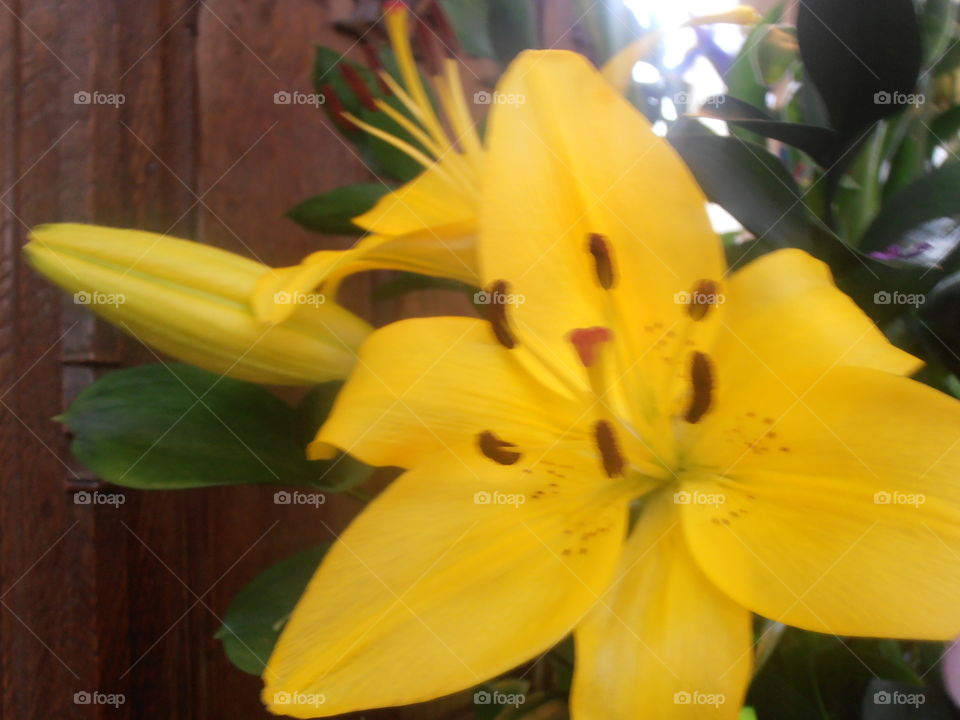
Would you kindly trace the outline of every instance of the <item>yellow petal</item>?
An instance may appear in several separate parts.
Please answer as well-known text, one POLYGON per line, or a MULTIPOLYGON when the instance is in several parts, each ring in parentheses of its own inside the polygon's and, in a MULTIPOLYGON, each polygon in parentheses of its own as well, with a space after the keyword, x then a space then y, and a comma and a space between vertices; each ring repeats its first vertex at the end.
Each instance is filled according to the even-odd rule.
POLYGON ((648 500, 627 544, 612 585, 576 631, 576 665, 572 699, 573 715, 579 720, 634 720, 641 717, 662 720, 736 719, 750 679, 752 655, 751 614, 725 596, 703 574, 689 555, 672 495, 662 493, 648 500))
POLYGON ((32 266, 101 316, 157 350, 206 369, 240 379, 271 384, 308 385, 347 376, 356 359, 356 349, 371 330, 365 322, 331 301, 298 306, 287 322, 266 328, 254 317, 247 299, 257 278, 268 269, 258 262, 208 246, 152 233, 75 224, 58 224, 36 227, 25 250, 32 266))
POLYGON ((732 598, 761 615, 802 628, 834 634, 944 640, 960 634, 960 464, 960 402, 911 380, 872 369, 840 367, 831 370, 799 401, 785 386, 772 384, 733 403, 716 418, 699 451, 689 459, 704 467, 698 488, 706 502, 693 495, 683 509, 684 526, 694 554, 704 572, 732 598))
POLYGON ((722 385, 717 392, 730 394, 747 392, 749 388, 770 382, 787 383, 796 393, 802 393, 828 369, 838 365, 870 367, 898 374, 911 374, 920 368, 922 361, 894 347, 852 300, 835 287, 828 266, 799 250, 788 249, 771 253, 751 263, 734 274, 727 286, 722 327, 711 355, 722 385))
POLYGON ((455 453, 443 451, 396 481, 357 518, 327 555, 285 627, 264 674, 263 700, 272 712, 300 717, 328 716, 361 709, 419 702, 467 688, 503 672, 550 648, 570 631, 605 588, 616 565, 624 535, 628 497, 622 487, 610 484, 587 457, 558 448, 549 453, 529 454, 512 467, 496 464, 469 447, 455 453))
POLYGON ((438 235, 445 236, 469 235, 474 233, 476 228, 476 205, 462 194, 453 191, 447 181, 437 175, 437 168, 429 168, 409 182, 380 199, 374 207, 353 219, 354 223, 372 233, 395 236, 419 233, 429 228, 438 235))
POLYGON ((407 320, 392 324, 374 333, 361 351, 360 363, 342 390, 311 451, 321 457, 328 445, 336 445, 372 465, 415 466, 424 456, 468 440, 474 440, 479 433, 490 430, 502 440, 524 447, 548 447, 565 433, 568 440, 584 436, 578 423, 584 409, 575 401, 544 384, 548 379, 529 375, 511 353, 495 343, 488 323, 476 319, 451 317, 407 320))
POLYGON ((436 167, 431 167, 410 182, 381 198, 373 208, 352 220, 359 226, 375 234, 365 238, 346 251, 319 251, 308 256, 298 266, 265 270, 255 288, 251 301, 258 318, 265 322, 282 322, 293 310, 283 299, 298 294, 311 294, 323 284, 325 292, 335 297, 340 280, 352 274, 375 269, 399 270, 455 279, 474 286, 480 284, 475 251, 476 219, 475 200, 451 189, 447 181, 440 177, 436 167))
POLYGON ((318 251, 308 256, 297 266, 282 268, 266 269, 257 281, 250 299, 258 318, 264 322, 281 322, 290 316, 295 307, 289 302, 290 297, 314 295, 321 289, 324 295, 336 297, 340 282, 347 276, 364 271, 383 269, 398 270, 454 279, 470 285, 478 285, 475 256, 475 240, 473 236, 439 236, 428 230, 421 233, 395 237, 389 236, 368 236, 352 248, 344 251, 318 251))
POLYGON ((756 24, 762 20, 762 16, 755 8, 745 5, 741 5, 726 11, 719 13, 695 17, 685 23, 686 26, 693 27, 711 24, 727 23, 731 24, 748 25, 752 25, 756 24))
POLYGON ((617 375, 640 387, 625 387, 623 392, 649 416, 664 416, 653 397, 672 373, 689 321, 688 308, 680 299, 704 280, 719 281, 724 267, 721 245, 709 225, 704 197, 686 167, 666 141, 655 135, 646 119, 615 91, 582 56, 562 51, 528 51, 511 65, 498 88, 499 96, 516 102, 495 104, 490 117, 486 171, 482 185, 479 256, 484 284, 503 279, 524 302, 509 313, 520 343, 528 345, 573 377, 584 373, 566 337, 572 328, 613 326, 618 358, 617 375), (610 291, 602 290, 588 238, 593 232, 604 236, 612 258, 614 280, 610 291))

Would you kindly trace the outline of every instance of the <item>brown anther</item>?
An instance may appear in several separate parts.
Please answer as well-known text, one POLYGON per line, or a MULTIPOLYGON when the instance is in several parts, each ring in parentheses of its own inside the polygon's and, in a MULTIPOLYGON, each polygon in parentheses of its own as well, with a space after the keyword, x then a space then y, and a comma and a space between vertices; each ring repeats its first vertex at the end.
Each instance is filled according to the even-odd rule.
POLYGON ((697 423, 706 413, 712 404, 713 374, 711 362, 708 355, 696 351, 693 355, 691 366, 691 377, 693 393, 685 418, 688 423, 697 423))
POLYGON ((444 54, 435 31, 428 26, 423 17, 417 14, 411 14, 411 19, 413 23, 413 31, 422 61, 429 76, 437 76, 441 71, 444 54))
POLYGON ((513 449, 517 445, 500 439, 492 431, 483 431, 478 436, 478 442, 479 448, 482 454, 489 459, 501 465, 509 466, 514 464, 522 457, 521 453, 513 449))
POLYGON ((393 93, 380 75, 383 66, 375 49, 371 43, 365 38, 360 41, 360 47, 364 57, 366 67, 372 71, 375 77, 380 95, 389 96, 393 93))
POLYGON ((331 84, 324 84, 321 89, 324 96, 324 103, 331 116, 338 125, 343 129, 349 132, 355 131, 359 129, 353 122, 346 117, 344 107, 340 98, 331 84))
POLYGON ((613 478, 622 476, 625 465, 625 460, 619 449, 614 430, 609 422, 601 419, 594 424, 594 434, 597 445, 600 452, 604 470, 608 477, 613 478))
POLYGON ((613 339, 612 331, 605 327, 592 327, 572 330, 568 335, 568 339, 573 344, 584 367, 592 367, 598 358, 598 346, 613 339))
POLYGON ((588 237, 588 249, 593 257, 595 273, 601 287, 605 290, 611 289, 614 285, 616 280, 612 255, 607 238, 601 234, 591 233, 588 237))
POLYGON ((448 15, 439 2, 433 0, 428 7, 425 13, 431 20, 431 24, 446 51, 454 56, 458 55, 460 51, 459 41, 448 15))
POLYGON ((689 316, 695 321, 701 321, 707 316, 713 306, 716 305, 719 299, 719 284, 714 281, 708 279, 704 279, 697 282, 690 296, 690 300, 687 307, 689 316))
POLYGON ((342 75, 353 92, 364 107, 369 110, 374 111, 378 110, 372 94, 358 70, 345 61, 339 64, 339 69, 342 75))
POLYGON ((507 299, 509 286, 503 279, 494 282, 486 293, 486 315, 491 325, 496 340, 504 347, 512 350, 517 344, 516 339, 509 326, 507 315, 507 299))

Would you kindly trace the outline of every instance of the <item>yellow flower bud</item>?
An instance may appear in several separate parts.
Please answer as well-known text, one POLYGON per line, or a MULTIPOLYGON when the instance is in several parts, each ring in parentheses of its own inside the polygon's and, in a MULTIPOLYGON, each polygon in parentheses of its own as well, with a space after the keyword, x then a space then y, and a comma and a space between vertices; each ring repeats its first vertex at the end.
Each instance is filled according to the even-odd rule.
POLYGON ((74 295, 75 302, 89 306, 91 310, 148 345, 175 358, 221 374, 248 381, 282 385, 309 385, 347 376, 355 362, 355 350, 371 331, 369 324, 320 294, 301 294, 280 300, 297 306, 283 323, 265 324, 255 319, 248 299, 258 278, 271 270, 260 263, 217 248, 148 232, 78 224, 51 224, 34 228, 25 252, 29 262, 39 273, 74 295))

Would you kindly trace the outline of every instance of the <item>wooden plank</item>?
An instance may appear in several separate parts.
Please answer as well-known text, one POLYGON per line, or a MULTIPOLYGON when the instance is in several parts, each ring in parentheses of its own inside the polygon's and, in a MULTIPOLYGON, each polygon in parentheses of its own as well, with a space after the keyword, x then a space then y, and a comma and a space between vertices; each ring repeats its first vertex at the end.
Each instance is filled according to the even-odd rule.
MULTIPOLYGON (((303 230, 282 215, 294 204, 308 196, 349 183, 371 179, 349 146, 331 128, 323 111, 306 105, 275 104, 276 91, 312 93, 311 73, 315 43, 328 44, 345 52, 351 41, 331 30, 332 19, 349 10, 349 3, 320 4, 309 0, 292 0, 282 3, 209 0, 200 15, 197 52, 200 130, 199 188, 204 197, 200 223, 204 241, 277 265, 293 264, 313 250, 348 246, 348 238, 323 238, 303 230)), ((212 611, 203 613, 201 637, 206 641, 208 662, 205 715, 243 718, 268 717, 258 701, 261 683, 230 666, 217 642, 210 639, 234 594, 262 569, 290 554, 331 539, 331 531, 341 531, 358 506, 349 498, 330 498, 320 509, 274 505, 272 488, 222 488, 206 492, 209 511, 196 531, 203 540, 196 577, 211 581, 236 563, 211 592, 207 601, 212 611)), ((351 283, 353 308, 368 309, 369 282, 351 283)))

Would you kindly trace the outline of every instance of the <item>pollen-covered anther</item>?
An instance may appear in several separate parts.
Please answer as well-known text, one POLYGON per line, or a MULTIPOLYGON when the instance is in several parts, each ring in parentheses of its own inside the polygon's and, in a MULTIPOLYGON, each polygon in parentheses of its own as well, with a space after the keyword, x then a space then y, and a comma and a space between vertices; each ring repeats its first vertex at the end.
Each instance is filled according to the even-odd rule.
POLYGON ((588 237, 588 249, 593 257, 595 273, 600 286, 605 290, 611 289, 615 285, 616 277, 612 253, 608 239, 603 234, 591 233, 588 237))
POLYGON ((712 280, 707 279, 703 279, 697 282, 690 294, 689 301, 687 307, 689 316, 695 321, 701 321, 707 316, 712 308, 720 302, 720 287, 718 283, 712 280))
POLYGON ((612 341, 614 333, 608 328, 600 326, 596 327, 576 329, 567 334, 576 351, 582 364, 587 368, 594 366, 599 357, 600 346, 604 343, 612 341))
POLYGON ((508 349, 513 349, 517 343, 516 339, 509 325, 507 314, 507 308, 509 296, 509 284, 503 280, 496 280, 485 293, 486 306, 486 315, 491 325, 496 340, 504 347, 508 349))
POLYGON ((509 466, 515 464, 523 456, 520 452, 514 449, 516 445, 507 441, 502 440, 490 431, 483 431, 478 436, 478 442, 479 448, 482 454, 489 459, 501 465, 509 466))
POLYGON ((623 470, 626 466, 627 462, 620 450, 620 446, 617 442, 617 434, 608 420, 598 420, 593 425, 593 436, 597 443, 597 448, 600 452, 600 458, 603 463, 603 470, 609 478, 623 477, 623 470))
POLYGON ((625 457, 621 454, 613 426, 606 420, 601 419, 594 424, 594 435, 601 457, 604 470, 609 478, 622 477, 625 465, 625 457))
POLYGON ((684 419, 689 423, 697 423, 711 407, 713 390, 713 371, 711 361, 705 353, 695 352, 692 359, 691 368, 692 397, 684 419))

